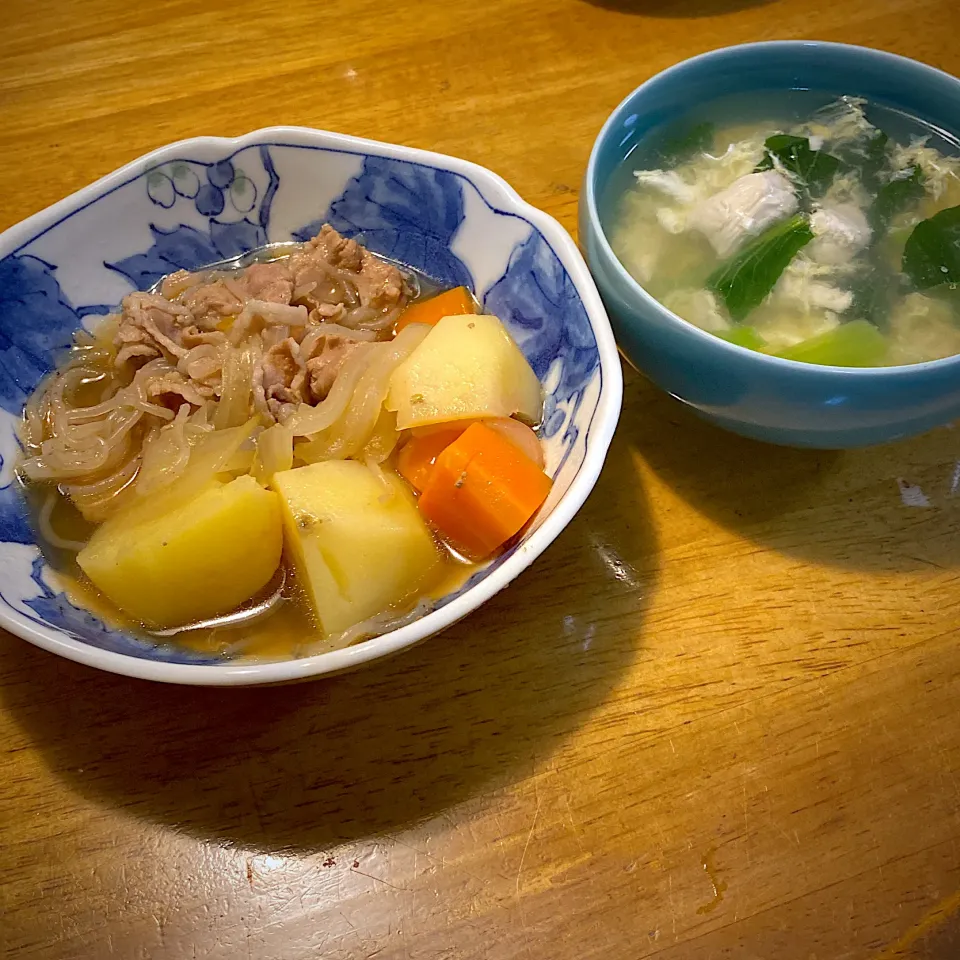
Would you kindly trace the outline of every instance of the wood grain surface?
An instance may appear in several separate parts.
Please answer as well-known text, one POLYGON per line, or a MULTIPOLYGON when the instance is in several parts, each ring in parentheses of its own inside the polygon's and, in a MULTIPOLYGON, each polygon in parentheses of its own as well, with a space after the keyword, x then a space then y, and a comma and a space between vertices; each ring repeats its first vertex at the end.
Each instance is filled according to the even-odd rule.
MULTIPOLYGON (((517 583, 463 623, 402 657, 351 676, 288 688, 223 692, 170 688, 99 674, 0 635, 0 954, 20 958, 499 960, 884 960, 960 958, 960 580, 960 430, 942 429, 916 440, 856 453, 797 452, 748 442, 706 426, 634 374, 627 374, 623 416, 598 488, 567 531, 517 583)), ((809 37, 877 45, 960 73, 957 0, 405 0, 291 0, 277 5, 238 0, 5 0, 0 38, 0 228, 4 228, 160 144, 200 134, 235 135, 271 123, 303 124, 448 152, 489 166, 573 232, 579 184, 595 132, 623 94, 664 66, 715 46, 754 39, 809 37)))

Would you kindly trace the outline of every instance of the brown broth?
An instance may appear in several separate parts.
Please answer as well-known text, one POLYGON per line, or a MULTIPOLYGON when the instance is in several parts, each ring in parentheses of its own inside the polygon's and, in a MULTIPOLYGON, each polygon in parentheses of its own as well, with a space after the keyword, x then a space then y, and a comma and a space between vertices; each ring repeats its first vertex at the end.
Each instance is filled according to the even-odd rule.
MULTIPOLYGON (((55 573, 69 601, 93 614, 107 626, 139 637, 148 642, 167 642, 200 653, 247 659, 286 659, 326 652, 348 645, 324 634, 308 597, 298 581, 293 563, 284 555, 276 577, 266 589, 227 615, 199 623, 168 630, 156 630, 128 616, 93 585, 80 569, 73 553, 44 545, 43 555, 55 573)), ((428 590, 385 613, 401 617, 423 599, 438 600, 461 587, 482 565, 463 561, 437 540, 442 549, 443 563, 437 578, 428 590)), ((84 520, 70 500, 58 493, 50 523, 57 534, 64 538, 86 540, 95 526, 84 520)), ((32 514, 36 514, 36 500, 48 494, 49 490, 28 483, 23 489, 32 514)), ((370 637, 352 641, 359 644, 370 637)))
MULTIPOLYGON (((70 602, 92 613, 109 627, 155 642, 171 643, 199 653, 247 659, 285 659, 324 652, 346 645, 336 637, 325 637, 308 596, 298 582, 293 564, 285 555, 273 583, 260 594, 223 617, 171 630, 157 631, 125 614, 93 585, 81 571, 72 552, 46 544, 38 532, 43 555, 56 574, 70 602)), ((56 497, 49 520, 52 529, 60 538, 86 543, 98 525, 85 520, 71 501, 57 488, 45 483, 20 483, 36 531, 42 526, 35 520, 53 490, 56 497)), ((464 561, 437 538, 444 560, 441 572, 430 589, 383 614, 402 617, 424 599, 437 600, 461 587, 481 565, 464 561)), ((289 254, 286 244, 278 244, 244 256, 233 265, 212 265, 224 273, 239 272, 252 263, 283 259, 289 254)), ((413 292, 410 303, 430 298, 443 290, 430 278, 400 264, 413 292)), ((100 401, 103 386, 94 378, 83 387, 83 400, 92 405, 100 401)))

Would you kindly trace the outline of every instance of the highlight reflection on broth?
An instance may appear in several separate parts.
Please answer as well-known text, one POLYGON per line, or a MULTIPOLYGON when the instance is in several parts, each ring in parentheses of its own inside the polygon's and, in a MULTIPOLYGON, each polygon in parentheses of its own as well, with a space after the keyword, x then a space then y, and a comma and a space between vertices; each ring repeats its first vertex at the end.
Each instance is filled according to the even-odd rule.
POLYGON ((19 471, 38 529, 70 598, 111 624, 205 651, 274 657, 313 653, 361 641, 416 619, 521 531, 551 490, 537 434, 542 408, 541 384, 499 318, 483 315, 466 289, 442 290, 325 227, 306 244, 284 244, 194 273, 178 270, 150 290, 126 296, 118 313, 77 334, 75 347, 26 404, 22 432, 25 453, 19 471))

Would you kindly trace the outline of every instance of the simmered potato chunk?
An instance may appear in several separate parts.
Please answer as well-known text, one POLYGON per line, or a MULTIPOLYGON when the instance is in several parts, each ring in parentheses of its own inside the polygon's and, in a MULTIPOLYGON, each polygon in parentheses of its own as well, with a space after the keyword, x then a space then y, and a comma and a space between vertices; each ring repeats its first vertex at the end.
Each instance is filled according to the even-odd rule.
POLYGON ((397 427, 403 429, 456 420, 516 416, 531 424, 538 423, 542 414, 543 398, 540 382, 521 351, 499 319, 489 315, 459 315, 442 318, 392 376, 386 404, 387 409, 397 412, 397 427))
POLYGON ((441 553, 401 479, 388 476, 388 488, 365 466, 357 461, 325 461, 275 474, 272 484, 281 496, 287 542, 300 578, 310 597, 325 633, 334 635, 399 603, 410 600, 436 580, 441 568, 441 553))
POLYGON ((162 515, 145 519, 140 511, 132 517, 121 513, 102 524, 78 556, 79 565, 96 587, 126 613, 149 626, 176 627, 227 613, 265 587, 281 563, 282 529, 278 494, 261 488, 251 476, 242 476, 228 483, 214 481, 194 497, 162 515))

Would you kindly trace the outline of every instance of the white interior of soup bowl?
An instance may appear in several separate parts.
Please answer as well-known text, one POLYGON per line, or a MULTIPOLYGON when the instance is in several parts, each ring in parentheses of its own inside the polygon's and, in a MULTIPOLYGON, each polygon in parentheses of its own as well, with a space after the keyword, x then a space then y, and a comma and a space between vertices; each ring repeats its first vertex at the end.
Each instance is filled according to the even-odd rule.
POLYGON ((501 178, 476 165, 435 154, 302 128, 276 127, 234 139, 198 138, 163 147, 3 233, 0 243, 0 625, 50 651, 104 670, 166 682, 208 684, 276 683, 344 670, 401 650, 461 619, 506 585, 536 558, 564 528, 590 492, 601 468, 619 413, 622 389, 619 359, 607 318, 591 278, 571 238, 557 222, 524 202, 501 178), (503 320, 544 385, 545 407, 542 431, 547 473, 555 480, 549 499, 518 542, 485 566, 420 620, 354 646, 297 659, 232 661, 116 631, 68 601, 42 555, 14 478, 20 448, 16 432, 25 400, 70 342, 74 331, 115 308, 123 297, 178 269, 195 269, 273 242, 309 239, 325 221, 375 252, 415 268, 447 286, 468 285, 485 309, 503 320))

